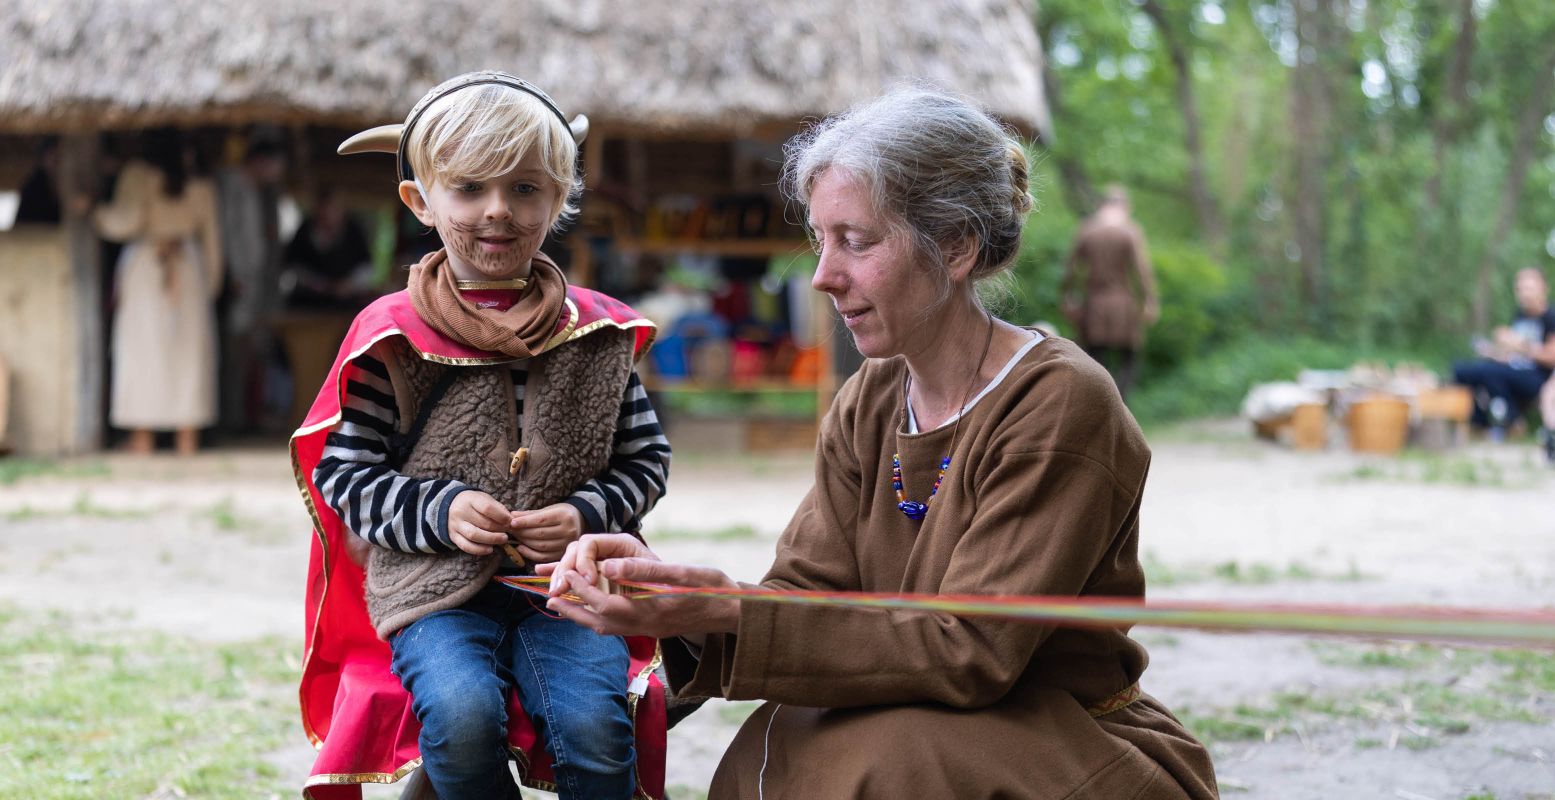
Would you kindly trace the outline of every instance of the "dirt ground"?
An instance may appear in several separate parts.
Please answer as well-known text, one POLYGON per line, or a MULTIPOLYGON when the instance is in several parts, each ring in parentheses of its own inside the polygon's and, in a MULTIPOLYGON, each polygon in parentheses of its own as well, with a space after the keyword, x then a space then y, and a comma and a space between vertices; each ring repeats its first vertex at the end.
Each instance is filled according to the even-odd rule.
MULTIPOLYGON (((1142 551, 1157 598, 1555 608, 1555 472, 1537 460, 1531 446, 1472 445, 1446 454, 1379 458, 1341 452, 1297 453, 1251 440, 1238 423, 1200 424, 1151 436, 1155 457, 1145 503, 1142 551)), ((1290 800, 1313 798, 1555 798, 1555 704, 1547 653, 1530 662, 1544 680, 1531 682, 1497 651, 1138 629, 1153 658, 1143 687, 1208 734, 1223 791, 1228 796, 1290 800)), ((60 609, 106 624, 150 627, 213 641, 243 640, 268 633, 300 638, 309 524, 282 449, 212 451, 190 460, 112 455, 66 463, 0 486, 0 603, 60 609)), ((810 482, 808 455, 748 457, 678 453, 667 497, 649 519, 647 537, 665 557, 715 565, 746 581, 761 576, 779 531, 810 482)), ((704 791, 723 748, 752 704, 710 703, 671 732, 669 782, 679 800, 704 791)), ((312 752, 298 731, 298 747, 274 755, 275 763, 301 783, 312 752)))

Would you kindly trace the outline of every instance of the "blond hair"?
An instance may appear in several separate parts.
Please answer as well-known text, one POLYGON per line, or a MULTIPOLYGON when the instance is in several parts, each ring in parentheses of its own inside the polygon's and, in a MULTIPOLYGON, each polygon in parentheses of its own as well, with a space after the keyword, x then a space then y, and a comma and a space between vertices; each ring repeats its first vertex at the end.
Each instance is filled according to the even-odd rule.
POLYGON ((558 201, 548 226, 553 230, 578 212, 576 202, 583 186, 576 168, 577 146, 568 127, 539 98, 515 88, 498 84, 479 84, 457 90, 431 103, 406 135, 406 157, 415 175, 424 180, 491 180, 514 170, 529 152, 537 150, 546 175, 555 183, 558 201))

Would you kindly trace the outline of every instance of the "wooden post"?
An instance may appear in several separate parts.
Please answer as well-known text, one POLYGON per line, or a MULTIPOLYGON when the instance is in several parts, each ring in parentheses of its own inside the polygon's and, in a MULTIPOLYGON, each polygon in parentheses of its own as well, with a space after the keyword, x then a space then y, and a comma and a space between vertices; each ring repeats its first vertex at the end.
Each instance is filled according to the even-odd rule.
POLYGON ((72 269, 75 306, 76 363, 60 365, 63 370, 74 373, 75 408, 61 410, 74 416, 66 441, 68 450, 76 453, 99 449, 103 446, 105 429, 102 407, 106 361, 103 344, 104 305, 102 295, 100 241, 89 219, 75 208, 74 199, 84 195, 96 199, 98 191, 99 135, 93 131, 67 134, 60 142, 60 187, 64 225, 72 269))
POLYGON ((816 390, 817 394, 816 414, 817 430, 830 408, 839 387, 839 382, 833 349, 835 345, 833 339, 837 336, 832 305, 823 293, 810 290, 809 294, 812 310, 812 326, 815 332, 815 344, 819 354, 816 390))
MULTIPOLYGON (((572 231, 574 240, 570 278, 573 284, 593 289, 596 285, 587 225, 580 224, 572 231)), ((584 176, 585 190, 592 190, 598 186, 603 174, 604 131, 596 128, 584 141, 583 165, 585 170, 584 176)))

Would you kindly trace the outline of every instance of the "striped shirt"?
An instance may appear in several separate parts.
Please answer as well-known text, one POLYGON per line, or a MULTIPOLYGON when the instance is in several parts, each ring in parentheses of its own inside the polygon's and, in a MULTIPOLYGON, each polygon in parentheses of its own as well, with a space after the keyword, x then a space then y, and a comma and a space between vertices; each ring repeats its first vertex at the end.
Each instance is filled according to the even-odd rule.
MULTIPOLYGON (((356 369, 347 372, 342 420, 329 434, 313 478, 322 496, 350 530, 373 544, 404 552, 433 553, 455 551, 448 529, 449 508, 457 494, 474 488, 455 480, 413 478, 399 474, 389 463, 390 437, 398 423, 398 412, 386 365, 370 351, 351 362, 356 369)), ((564 501, 579 510, 584 533, 639 530, 642 518, 664 494, 672 452, 643 387, 634 369, 623 394, 609 462, 604 472, 582 484, 564 501)), ((527 368, 527 359, 510 364, 518 421, 522 425, 527 368)))

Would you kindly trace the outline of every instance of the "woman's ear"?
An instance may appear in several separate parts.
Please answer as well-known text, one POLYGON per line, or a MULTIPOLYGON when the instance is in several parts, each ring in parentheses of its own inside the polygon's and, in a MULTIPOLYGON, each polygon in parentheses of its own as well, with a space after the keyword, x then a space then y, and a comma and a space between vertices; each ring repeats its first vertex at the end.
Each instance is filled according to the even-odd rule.
POLYGON ((961 239, 947 244, 943 252, 947 269, 952 282, 967 281, 976 265, 980 248, 978 239, 974 236, 969 235, 961 239))
POLYGON ((400 199, 415 215, 423 224, 429 227, 435 227, 435 217, 432 213, 425 195, 417 182, 409 180, 402 180, 398 188, 400 199))

